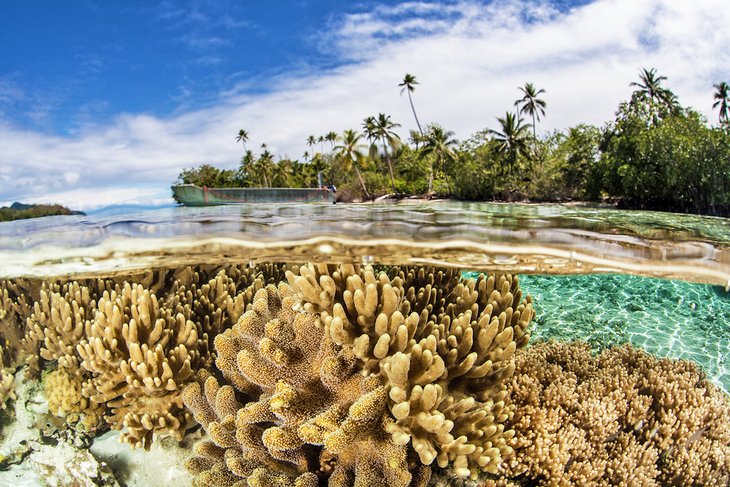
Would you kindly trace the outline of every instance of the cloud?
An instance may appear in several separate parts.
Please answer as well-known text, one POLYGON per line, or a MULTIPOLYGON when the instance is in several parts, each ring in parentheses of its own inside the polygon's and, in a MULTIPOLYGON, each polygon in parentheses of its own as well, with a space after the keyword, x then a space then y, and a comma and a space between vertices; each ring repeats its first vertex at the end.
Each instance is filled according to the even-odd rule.
POLYGON ((298 158, 306 149, 306 136, 359 127, 363 118, 383 111, 402 124, 402 135, 415 126, 406 97, 401 97, 397 86, 406 72, 416 74, 419 84, 412 97, 421 122, 437 121, 463 139, 486 127, 495 127, 495 117, 511 109, 518 94, 517 87, 529 81, 546 90, 547 115, 538 128, 541 132, 585 122, 600 125, 611 118, 619 102, 630 97, 629 82, 637 79, 640 66, 656 67, 685 105, 693 106, 712 119, 712 84, 730 77, 730 29, 730 11, 723 0, 680 2, 672 0, 598 0, 583 6, 565 9, 548 2, 501 0, 488 3, 466 0, 447 2, 411 2, 377 5, 371 10, 342 15, 331 20, 331 35, 320 45, 339 54, 345 62, 330 70, 289 72, 269 80, 269 91, 251 94, 227 86, 217 102, 203 109, 181 112, 165 118, 141 113, 119 114, 110 121, 87 126, 67 137, 25 130, 7 121, 0 123, 0 201, 59 201, 83 210, 127 199, 157 200, 169 197, 169 185, 181 170, 207 161, 229 169, 238 165, 243 147, 234 140, 240 127, 250 132, 249 148, 266 142, 274 154, 298 158))

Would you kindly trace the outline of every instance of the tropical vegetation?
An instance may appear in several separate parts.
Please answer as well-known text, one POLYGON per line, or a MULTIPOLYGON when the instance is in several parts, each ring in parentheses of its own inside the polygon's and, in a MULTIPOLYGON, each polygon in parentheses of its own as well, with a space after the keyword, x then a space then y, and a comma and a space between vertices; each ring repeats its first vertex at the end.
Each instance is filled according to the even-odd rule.
POLYGON ((320 183, 337 186, 340 201, 366 200, 387 194, 397 197, 413 195, 471 200, 530 201, 563 201, 576 200, 615 203, 622 207, 730 215, 730 88, 725 81, 714 84, 714 98, 708 101, 718 113, 716 125, 707 121, 694 109, 682 106, 662 75, 653 68, 641 68, 637 80, 629 84, 635 89, 629 99, 619 104, 614 118, 600 127, 581 124, 561 130, 539 133, 537 125, 548 111, 545 91, 529 81, 519 88, 514 108, 464 141, 457 141, 451 131, 436 123, 420 124, 412 98, 417 82, 413 74, 406 74, 397 87, 407 96, 413 116, 407 139, 401 139, 396 130, 402 125, 383 112, 364 118, 360 130, 353 128, 306 137, 307 150, 301 159, 275 158, 264 144, 258 154, 245 147, 250 135, 242 128, 235 140, 243 144, 244 153, 238 169, 219 169, 208 163, 181 172, 177 181, 211 187, 315 187, 320 183))

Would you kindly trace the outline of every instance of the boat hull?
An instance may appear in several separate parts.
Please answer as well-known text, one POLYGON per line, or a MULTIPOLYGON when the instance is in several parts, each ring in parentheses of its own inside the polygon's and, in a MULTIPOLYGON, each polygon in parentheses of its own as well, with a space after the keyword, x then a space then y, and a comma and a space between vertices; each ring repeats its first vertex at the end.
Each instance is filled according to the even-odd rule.
POLYGON ((325 188, 318 189, 310 188, 210 188, 187 185, 175 185, 171 188, 176 200, 186 206, 210 206, 232 204, 259 203, 312 203, 316 202, 335 203, 335 193, 325 188))

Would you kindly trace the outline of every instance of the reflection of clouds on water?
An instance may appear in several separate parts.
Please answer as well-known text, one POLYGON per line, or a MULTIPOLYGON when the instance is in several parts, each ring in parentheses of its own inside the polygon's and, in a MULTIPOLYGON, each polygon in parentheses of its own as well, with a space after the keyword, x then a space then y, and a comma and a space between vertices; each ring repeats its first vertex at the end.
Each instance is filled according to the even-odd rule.
POLYGON ((701 365, 713 382, 730 392, 730 364, 728 357, 730 346, 730 295, 718 286, 691 284, 686 282, 617 275, 584 275, 580 276, 521 276, 520 283, 525 293, 532 295, 537 315, 533 331, 533 339, 586 340, 598 348, 628 342, 658 356, 691 360, 701 365))

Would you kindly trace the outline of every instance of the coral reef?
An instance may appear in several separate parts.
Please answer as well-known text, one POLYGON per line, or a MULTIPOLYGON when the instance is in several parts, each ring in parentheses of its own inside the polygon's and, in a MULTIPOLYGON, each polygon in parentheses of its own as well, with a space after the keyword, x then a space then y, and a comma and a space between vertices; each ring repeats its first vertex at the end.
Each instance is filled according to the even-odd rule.
POLYGON ((245 480, 248 485, 318 485, 318 476, 328 477, 331 486, 362 485, 409 485, 412 479, 408 464, 407 450, 390 442, 384 427, 393 420, 387 415, 385 390, 375 378, 367 378, 356 372, 354 355, 336 353, 334 345, 323 333, 323 327, 316 315, 294 311, 298 300, 288 285, 281 283, 278 288, 270 285, 256 293, 252 307, 233 328, 216 337, 217 366, 237 389, 259 399, 243 405, 236 400, 234 388, 229 385, 220 386, 215 378, 210 377, 185 389, 184 400, 208 433, 210 440, 197 446, 199 455, 188 464, 198 474, 197 485, 229 485, 245 480))
MULTIPOLYGON (((27 330, 21 344, 36 360, 32 365, 37 369, 38 357, 60 370, 52 376, 49 395, 61 409, 52 408, 54 413, 60 413, 73 423, 83 408, 83 419, 92 423, 96 413, 103 413, 105 422, 114 429, 125 429, 121 437, 132 446, 148 449, 155 435, 170 435, 180 440, 191 421, 191 414, 184 407, 180 398, 181 389, 194 378, 194 370, 211 367, 215 359, 212 349, 213 338, 236 322, 249 305, 255 292, 271 280, 283 278, 284 266, 269 264, 259 268, 252 266, 229 266, 220 270, 212 266, 185 267, 177 269, 162 269, 104 278, 73 281, 38 281, 35 300, 26 320, 27 330), (63 386, 66 393, 73 395, 80 385, 82 397, 75 406, 70 405, 71 397, 59 397, 56 388, 63 386), (59 371, 78 377, 72 380, 59 371)), ((12 298, 19 293, 7 283, 3 287, 3 309, 14 310, 12 298)))
POLYGON ((92 375, 84 384, 84 395, 96 404, 107 404, 110 413, 104 418, 115 429, 127 428, 122 438, 134 447, 140 446, 149 449, 153 434, 168 434, 181 439, 190 419, 180 400, 179 391, 194 375, 193 371, 206 362, 199 349, 206 350, 205 337, 199 337, 196 325, 181 313, 173 314, 170 309, 161 307, 155 295, 141 286, 125 283, 120 292, 106 290, 99 300, 94 320, 87 325, 84 338, 76 347, 83 369, 92 375))
POLYGON ((505 382, 514 372, 513 354, 529 339, 527 328, 534 315, 529 298, 522 301, 517 279, 510 276, 481 276, 475 280, 462 280, 459 271, 392 267, 378 273, 373 267, 309 265, 287 271, 288 285, 270 286, 257 292, 250 308, 233 327, 215 338, 216 364, 228 385, 222 385, 215 377, 206 377, 184 390, 183 399, 210 437, 197 447, 198 456, 188 463, 199 485, 308 485, 317 478, 327 479, 330 485, 426 485, 430 476, 429 465, 452 466, 459 476, 475 478, 482 472, 497 472, 503 457, 511 453, 512 432, 503 427, 511 412, 505 404, 505 382))
POLYGON ((86 431, 91 431, 98 427, 105 411, 104 404, 95 403, 83 396, 82 391, 84 382, 80 376, 69 373, 66 369, 61 368, 47 374, 44 379, 44 389, 48 404, 49 412, 57 417, 65 418, 68 424, 80 423, 86 431))
POLYGON ((0 409, 5 409, 7 400, 16 400, 17 398, 15 392, 15 379, 13 374, 7 369, 2 369, 2 364, 0 364, 0 409))
POLYGON ((366 373, 379 377, 388 395, 388 407, 396 421, 386 427, 396 445, 412 444, 422 464, 452 465, 459 476, 476 478, 480 472, 497 473, 503 456, 511 454, 509 443, 513 433, 503 427, 511 412, 505 405, 505 382, 514 372, 513 356, 516 349, 525 345, 529 337, 527 329, 534 315, 530 299, 523 300, 517 279, 510 276, 480 276, 476 279, 461 279, 459 271, 421 268, 389 268, 391 276, 368 267, 342 266, 334 269, 321 264, 301 267, 299 275, 289 271, 286 278, 304 302, 304 309, 319 312, 325 327, 325 334, 342 348, 352 350, 366 373))
POLYGON ((561 343, 547 342, 516 353, 517 372, 509 384, 509 397, 516 409, 510 425, 515 431, 515 456, 505 463, 508 477, 529 480, 531 485, 684 485, 688 486, 729 485, 730 475, 730 399, 706 379, 694 363, 656 358, 630 346, 614 347, 593 357, 586 343, 561 343))

